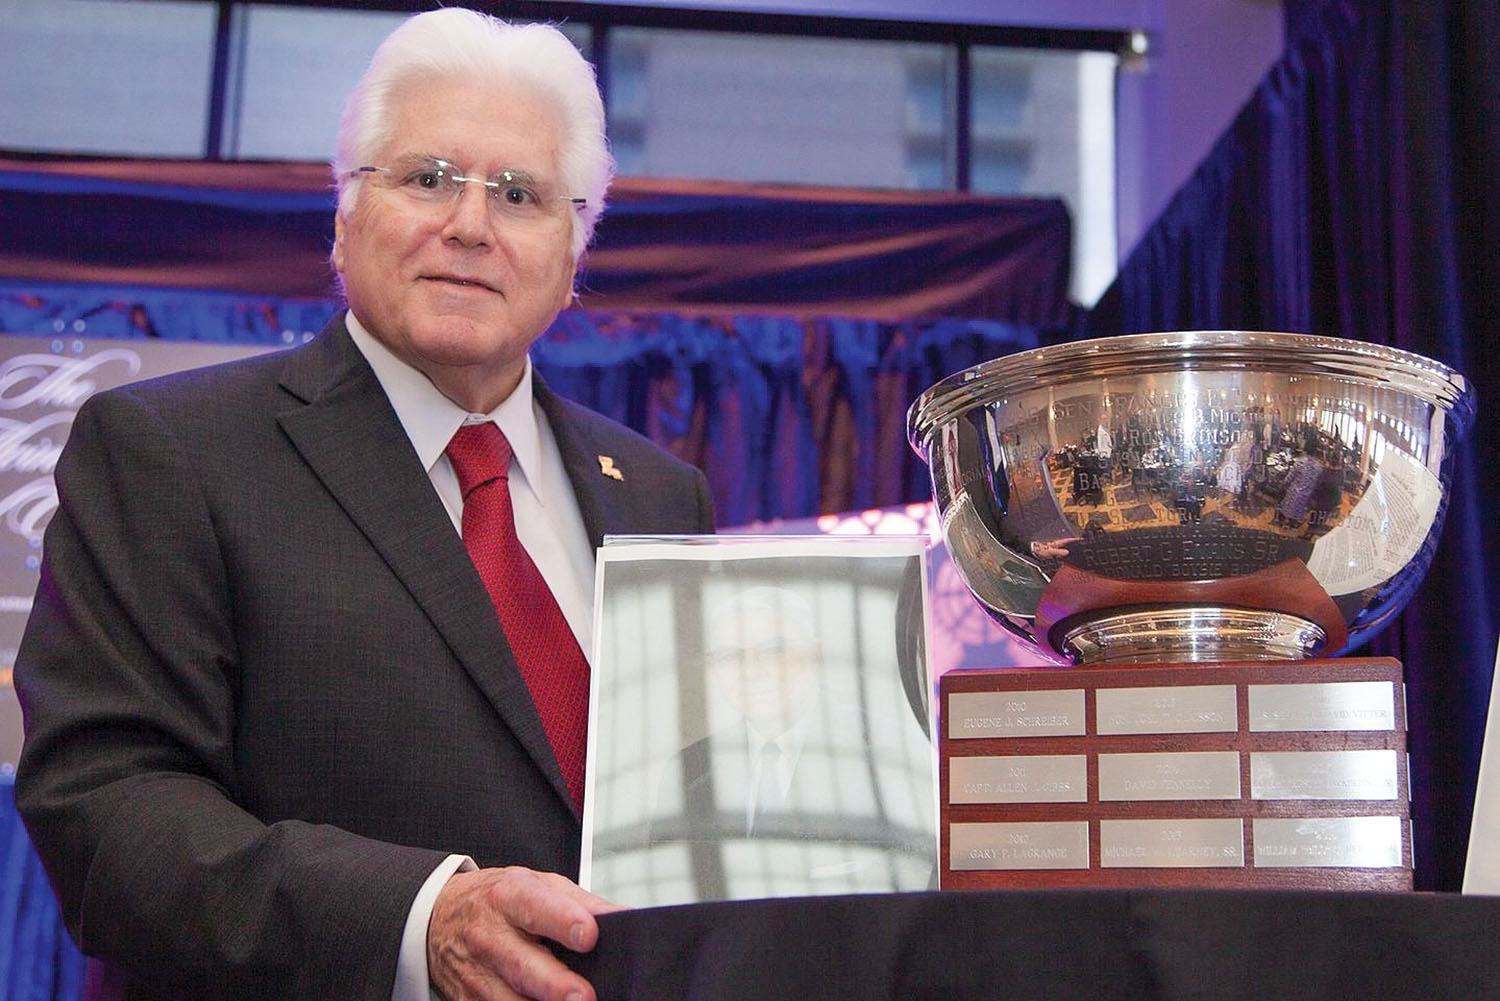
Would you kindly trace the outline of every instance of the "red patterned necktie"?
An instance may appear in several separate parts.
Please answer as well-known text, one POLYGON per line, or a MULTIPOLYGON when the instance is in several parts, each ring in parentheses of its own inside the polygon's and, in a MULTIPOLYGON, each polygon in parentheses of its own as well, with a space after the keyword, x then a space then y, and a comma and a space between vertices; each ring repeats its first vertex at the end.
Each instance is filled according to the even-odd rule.
POLYGON ((551 590, 517 536, 508 481, 512 449, 500 429, 492 422, 465 425, 457 431, 446 450, 458 479, 463 500, 462 539, 489 594, 502 627, 531 694, 576 807, 581 813, 583 801, 589 680, 589 666, 551 590))

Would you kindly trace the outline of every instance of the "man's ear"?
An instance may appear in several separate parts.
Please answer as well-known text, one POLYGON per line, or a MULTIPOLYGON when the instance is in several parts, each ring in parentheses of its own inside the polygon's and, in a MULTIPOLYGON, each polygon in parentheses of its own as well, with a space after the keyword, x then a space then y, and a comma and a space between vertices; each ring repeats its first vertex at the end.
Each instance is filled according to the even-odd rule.
POLYGON ((344 229, 344 221, 342 211, 335 210, 335 237, 331 257, 332 264, 339 274, 344 274, 345 258, 343 241, 344 229))
POLYGON ((577 298, 576 285, 579 267, 579 262, 577 258, 573 262, 569 277, 563 292, 561 301, 558 306, 558 311, 566 310, 574 303, 577 298))

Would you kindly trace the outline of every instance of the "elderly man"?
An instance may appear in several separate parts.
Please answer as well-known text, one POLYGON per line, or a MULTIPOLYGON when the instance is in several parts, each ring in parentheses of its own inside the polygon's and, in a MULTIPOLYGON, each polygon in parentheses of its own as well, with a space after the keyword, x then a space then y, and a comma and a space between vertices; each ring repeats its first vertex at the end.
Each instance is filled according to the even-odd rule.
POLYGON ((15 672, 28 727, 16 794, 76 937, 94 957, 100 987, 169 997, 354 998, 458 998, 589 998, 590 986, 555 958, 544 940, 587 951, 598 937, 594 916, 611 907, 570 882, 578 863, 594 549, 604 534, 711 532, 712 508, 702 475, 629 432, 554 396, 532 372, 526 350, 565 304, 612 172, 593 73, 559 32, 451 9, 411 17, 382 46, 347 104, 334 172, 340 191, 333 258, 350 308, 306 348, 103 393, 82 408, 57 473, 61 504, 47 535, 41 586, 15 672))

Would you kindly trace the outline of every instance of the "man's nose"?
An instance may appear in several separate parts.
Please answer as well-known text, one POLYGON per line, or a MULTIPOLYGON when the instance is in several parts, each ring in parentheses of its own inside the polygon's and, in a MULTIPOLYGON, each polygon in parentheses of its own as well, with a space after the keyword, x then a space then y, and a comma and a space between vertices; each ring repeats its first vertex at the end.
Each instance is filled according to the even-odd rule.
POLYGON ((454 240, 466 246, 487 245, 493 240, 494 215, 489 206, 489 190, 483 183, 465 182, 462 189, 450 205, 448 218, 444 230, 444 238, 454 240))

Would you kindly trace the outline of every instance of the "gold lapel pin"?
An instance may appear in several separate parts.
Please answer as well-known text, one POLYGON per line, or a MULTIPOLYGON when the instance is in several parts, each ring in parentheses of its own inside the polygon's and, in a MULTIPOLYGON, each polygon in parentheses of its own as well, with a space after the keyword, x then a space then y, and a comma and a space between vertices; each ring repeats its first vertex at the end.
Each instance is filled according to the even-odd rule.
POLYGON ((599 455, 598 458, 601 473, 618 481, 624 481, 624 476, 622 470, 616 467, 612 457, 605 455, 599 455))

